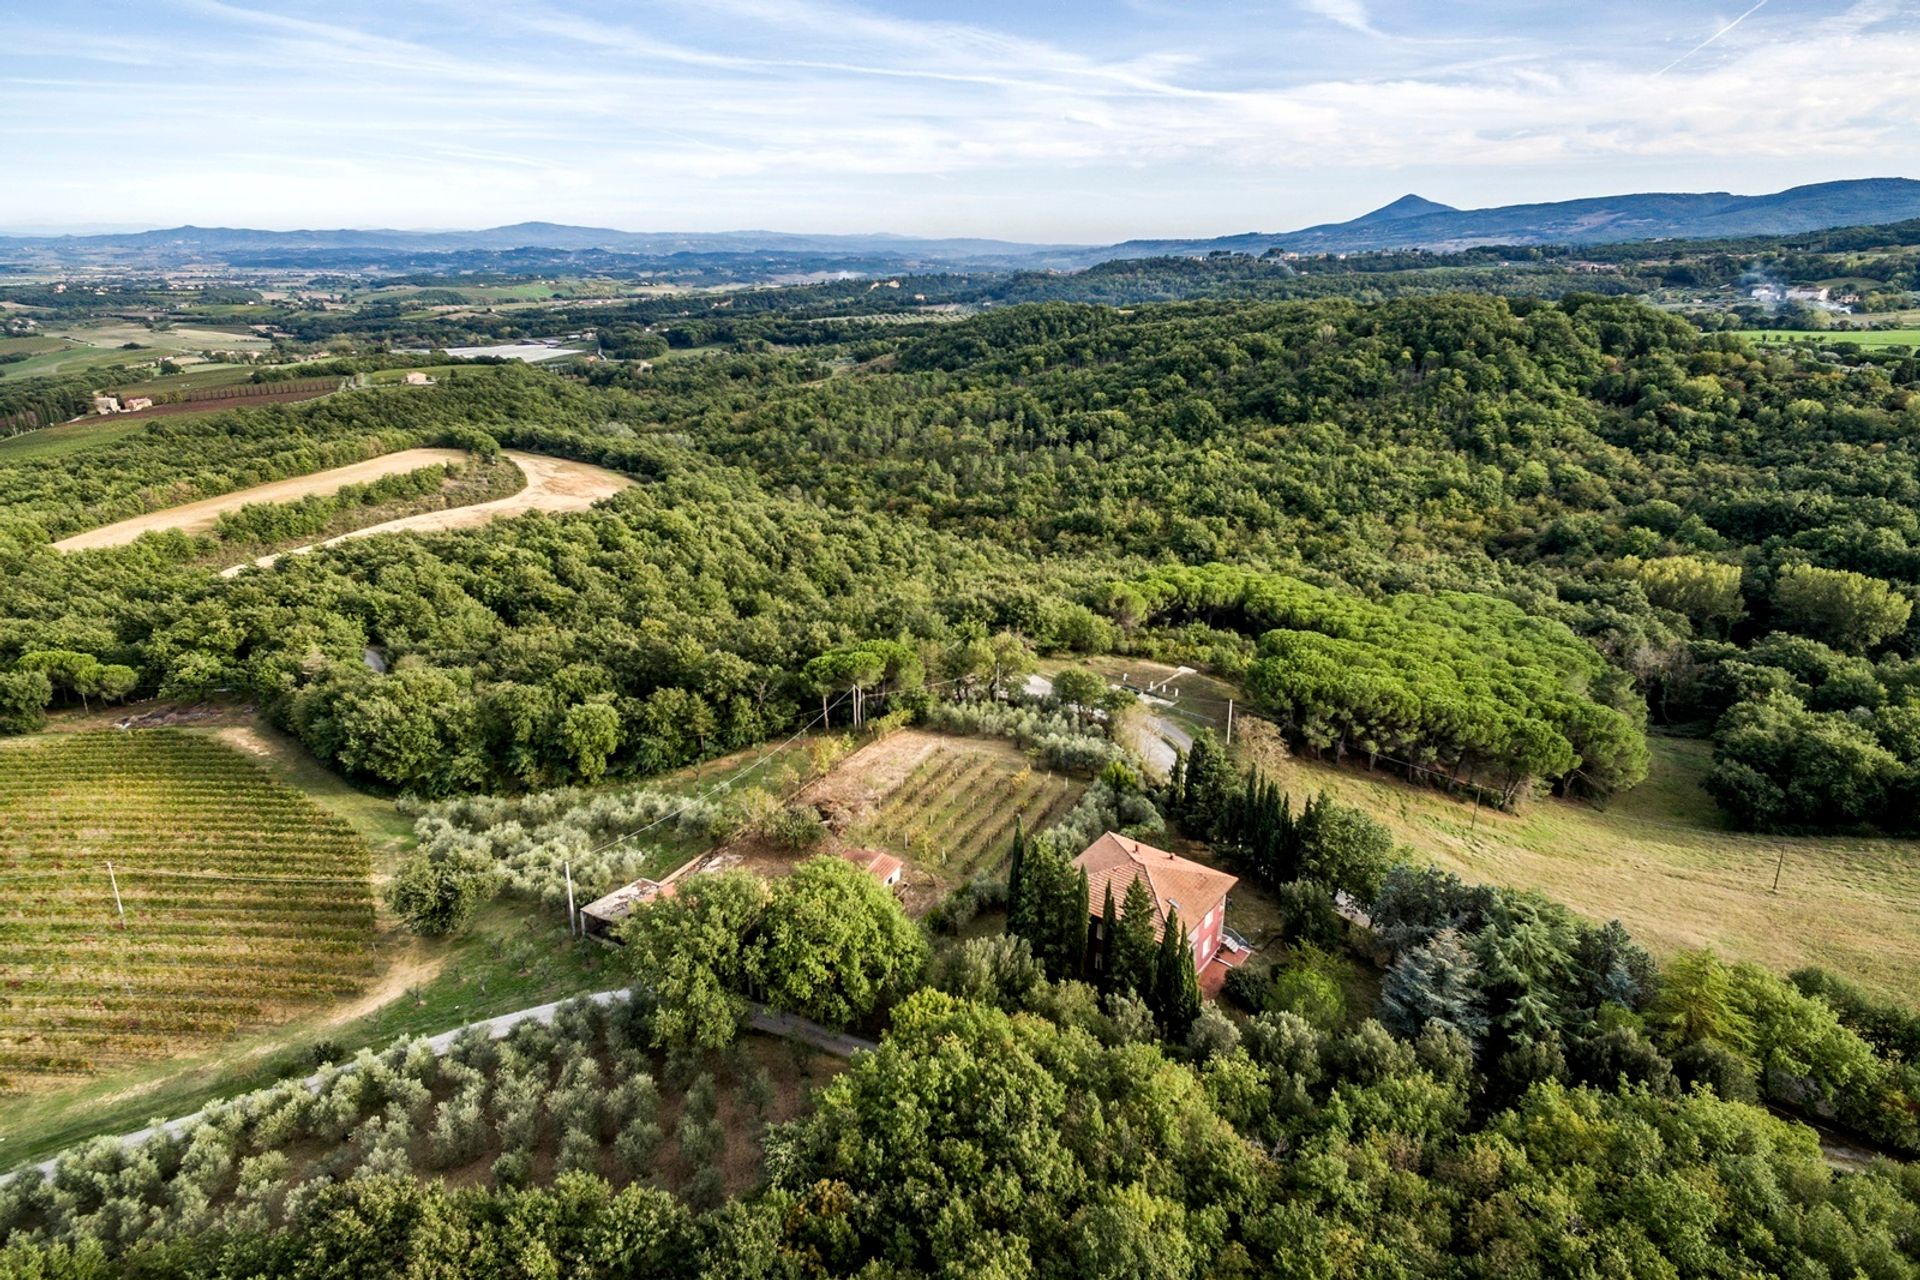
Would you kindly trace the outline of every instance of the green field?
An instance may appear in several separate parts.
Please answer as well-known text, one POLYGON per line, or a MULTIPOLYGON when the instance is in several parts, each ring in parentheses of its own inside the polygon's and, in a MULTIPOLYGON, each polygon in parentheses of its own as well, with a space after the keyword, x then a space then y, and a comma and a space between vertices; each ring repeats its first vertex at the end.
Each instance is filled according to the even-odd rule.
POLYGON ((144 429, 146 418, 117 416, 89 418, 6 437, 0 439, 0 465, 62 456, 127 437, 144 429))
POLYGON ((102 347, 50 338, 56 345, 38 351, 25 361, 0 365, 0 377, 10 380, 41 376, 70 375, 115 368, 131 368, 164 357, 172 352, 151 350, 124 350, 117 347, 102 347))
POLYGON ((1877 349, 1898 345, 1920 347, 1920 328, 1883 330, 1847 330, 1803 331, 1787 330, 1745 331, 1749 337, 1764 344, 1812 343, 1827 346, 1844 342, 1870 349, 1877 349))
POLYGON ((178 391, 194 391, 245 383, 254 372, 255 366, 244 364, 209 363, 190 366, 175 374, 163 375, 135 383, 126 384, 125 389, 143 395, 155 396, 178 391))
MULTIPOLYGON (((577 993, 619 984, 603 947, 569 938, 562 915, 529 914, 521 902, 500 902, 483 909, 468 931, 454 940, 413 937, 382 912, 372 918, 366 943, 369 973, 356 994, 324 996, 281 1022, 178 1044, 165 1056, 103 1061, 91 1076, 39 1077, 32 1090, 0 1095, 0 1170, 63 1149, 95 1134, 136 1129, 156 1116, 188 1115, 215 1098, 231 1096, 309 1070, 317 1053, 348 1053, 410 1034, 430 1034, 577 993)), ((223 762, 234 762, 282 796, 293 793, 310 815, 310 831, 351 832, 371 858, 375 886, 413 844, 413 824, 390 799, 358 790, 319 764, 293 740, 259 723, 246 707, 205 707, 205 727, 132 733, 84 729, 125 713, 63 717, 65 732, 0 744, 0 765, 38 743, 61 747, 65 740, 177 738, 223 762)), ((0 931, 13 927, 19 914, 0 915, 0 931)), ((6 828, 5 801, 0 799, 0 830, 6 828)), ((127 840, 129 866, 138 842, 127 840)))
POLYGON ((499 903, 484 909, 459 939, 432 942, 383 936, 380 953, 387 970, 363 996, 333 1002, 288 1023, 227 1038, 214 1046, 123 1066, 50 1089, 0 1096, 0 1171, 51 1155, 98 1134, 128 1132, 159 1118, 191 1114, 211 1102, 309 1072, 316 1062, 387 1044, 400 1036, 432 1034, 584 992, 622 985, 627 979, 609 967, 609 954, 597 942, 569 940, 562 919, 530 919, 519 904, 499 903))
POLYGON ((1758 962, 1779 972, 1814 963, 1848 975, 1883 994, 1907 1000, 1920 985, 1920 842, 1848 837, 1776 838, 1729 832, 1701 784, 1710 765, 1710 747, 1703 742, 1655 738, 1653 768, 1646 782, 1602 809, 1580 802, 1543 799, 1512 815, 1447 796, 1444 792, 1355 768, 1267 757, 1269 770, 1299 799, 1323 788, 1383 820, 1417 857, 1475 880, 1538 889, 1596 921, 1617 918, 1656 953, 1711 946, 1727 958, 1758 962), (1778 893, 1770 888, 1777 865, 1782 870, 1778 893))
POLYGON ((5 995, 0 1007, 0 1087, 19 1088, 180 1052, 305 1002, 356 990, 371 976, 374 917, 368 846, 348 825, 218 742, 174 730, 108 731, 43 735, 0 744, 0 939, 4 939, 5 995))

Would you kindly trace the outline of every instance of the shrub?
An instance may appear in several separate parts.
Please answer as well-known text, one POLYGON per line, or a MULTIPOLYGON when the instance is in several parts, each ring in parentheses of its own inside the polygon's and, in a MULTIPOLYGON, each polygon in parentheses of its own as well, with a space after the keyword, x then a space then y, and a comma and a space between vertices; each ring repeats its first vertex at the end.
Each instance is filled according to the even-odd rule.
POLYGON ((659 1126, 653 1119, 637 1117, 622 1128, 614 1143, 614 1154, 619 1167, 628 1178, 638 1180, 651 1174, 663 1135, 659 1126))
POLYGON ((422 848, 403 863, 388 887, 388 903, 416 934, 448 935, 464 928, 482 903, 494 893, 499 882, 494 869, 475 854, 439 845, 422 848))

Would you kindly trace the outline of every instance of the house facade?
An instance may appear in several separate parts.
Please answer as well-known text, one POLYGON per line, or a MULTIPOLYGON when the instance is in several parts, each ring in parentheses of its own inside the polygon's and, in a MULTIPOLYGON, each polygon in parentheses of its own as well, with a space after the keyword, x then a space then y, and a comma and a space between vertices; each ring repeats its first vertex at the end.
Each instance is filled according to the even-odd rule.
POLYGON ((1221 948, 1228 896, 1238 881, 1233 875, 1113 832, 1107 832, 1074 859, 1074 865, 1087 871, 1090 921, 1089 943, 1095 969, 1104 969, 1109 938, 1104 935, 1104 905, 1109 887, 1117 910, 1121 908, 1134 881, 1144 880, 1154 906, 1154 937, 1163 938, 1168 917, 1176 912, 1193 952, 1196 972, 1205 969, 1221 948))

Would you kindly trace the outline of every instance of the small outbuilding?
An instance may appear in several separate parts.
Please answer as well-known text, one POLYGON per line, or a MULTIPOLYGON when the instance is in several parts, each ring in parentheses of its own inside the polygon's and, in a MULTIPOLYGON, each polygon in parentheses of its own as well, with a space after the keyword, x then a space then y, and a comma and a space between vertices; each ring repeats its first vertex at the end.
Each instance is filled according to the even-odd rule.
POLYGON ((637 879, 580 908, 581 925, 585 935, 612 944, 620 944, 619 928, 634 910, 656 900, 673 896, 680 880, 698 871, 706 855, 698 855, 659 880, 637 879))
POLYGON ((898 884, 903 872, 904 863, 899 858, 878 850, 859 848, 842 850, 839 856, 859 867, 884 885, 890 888, 898 884))
POLYGON ((581 908, 582 928, 587 936, 610 942, 618 942, 618 930, 635 908, 663 897, 672 896, 673 885, 646 879, 639 879, 613 891, 581 908))

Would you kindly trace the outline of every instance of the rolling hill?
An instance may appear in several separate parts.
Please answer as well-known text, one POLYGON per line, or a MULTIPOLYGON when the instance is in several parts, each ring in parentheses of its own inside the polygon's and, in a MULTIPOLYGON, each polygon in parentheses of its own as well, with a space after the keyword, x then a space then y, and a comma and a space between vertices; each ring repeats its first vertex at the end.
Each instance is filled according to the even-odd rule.
POLYGON ((1037 244, 978 238, 928 238, 880 233, 824 235, 752 230, 718 232, 637 232, 536 221, 478 230, 425 231, 333 229, 276 231, 188 226, 132 233, 76 236, 0 236, 0 261, 159 266, 223 261, 240 266, 419 268, 455 255, 580 254, 637 267, 693 257, 726 257, 743 269, 757 256, 780 260, 770 271, 819 266, 865 274, 929 267, 987 271, 1084 267, 1118 259, 1233 253, 1341 253, 1412 248, 1446 250, 1493 244, 1595 244, 1654 239, 1704 239, 1783 234, 1920 218, 1920 180, 1879 177, 1808 185, 1764 195, 1717 193, 1641 193, 1461 210, 1411 193, 1352 220, 1283 232, 1252 232, 1212 238, 1132 240, 1108 246, 1037 244))

